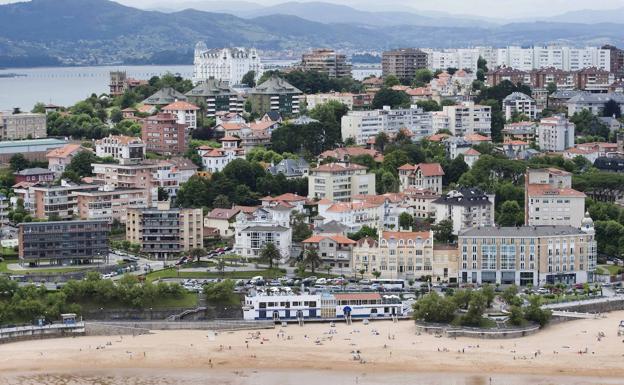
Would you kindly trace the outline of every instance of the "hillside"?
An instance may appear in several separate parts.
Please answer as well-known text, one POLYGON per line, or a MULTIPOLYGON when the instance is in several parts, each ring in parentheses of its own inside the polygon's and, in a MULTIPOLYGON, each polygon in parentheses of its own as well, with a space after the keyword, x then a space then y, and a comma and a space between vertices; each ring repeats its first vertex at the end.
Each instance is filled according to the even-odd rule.
POLYGON ((559 42, 577 45, 612 43, 624 45, 620 24, 573 24, 545 22, 535 23, 519 23, 493 27, 461 27, 410 25, 381 26, 355 22, 360 18, 367 16, 357 13, 349 17, 349 7, 339 8, 344 14, 335 20, 313 21, 292 15, 272 14, 247 19, 227 14, 201 11, 189 9, 171 13, 141 10, 106 0, 33 0, 29 2, 0 5, 0 66, 46 64, 66 64, 151 63, 163 64, 192 62, 192 48, 197 41, 202 40, 210 47, 237 46, 253 46, 266 50, 304 50, 314 47, 331 47, 344 50, 355 49, 381 50, 401 46, 432 47, 454 47, 479 45, 536 44, 559 42))

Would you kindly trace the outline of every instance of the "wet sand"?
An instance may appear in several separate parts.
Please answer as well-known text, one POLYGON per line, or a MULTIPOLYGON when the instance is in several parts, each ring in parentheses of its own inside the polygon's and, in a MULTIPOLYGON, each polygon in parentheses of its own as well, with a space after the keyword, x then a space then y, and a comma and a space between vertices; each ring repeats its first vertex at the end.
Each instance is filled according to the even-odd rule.
POLYGON ((619 320, 624 319, 624 312, 607 313, 607 318, 574 321, 550 326, 537 334, 524 338, 504 340, 488 340, 468 338, 448 339, 416 334, 413 322, 376 321, 367 325, 338 323, 334 329, 328 324, 307 324, 303 327, 292 325, 272 330, 227 332, 215 334, 207 331, 156 331, 150 336, 83 337, 32 341, 0 345, 0 384, 134 384, 161 384, 194 383, 195 379, 205 384, 318 384, 319 379, 332 378, 331 384, 340 384, 367 383, 453 384, 488 385, 490 376, 498 384, 624 384, 624 336, 617 337, 619 320), (106 375, 115 375, 129 371, 126 379, 109 382, 102 372, 92 374, 97 382, 86 379, 92 370, 103 370, 106 375), (34 380, 41 372, 46 381, 34 380), (543 381, 526 376, 542 376, 543 381), (189 376, 180 383, 179 377, 189 376), (598 338, 600 331, 605 337, 598 338))

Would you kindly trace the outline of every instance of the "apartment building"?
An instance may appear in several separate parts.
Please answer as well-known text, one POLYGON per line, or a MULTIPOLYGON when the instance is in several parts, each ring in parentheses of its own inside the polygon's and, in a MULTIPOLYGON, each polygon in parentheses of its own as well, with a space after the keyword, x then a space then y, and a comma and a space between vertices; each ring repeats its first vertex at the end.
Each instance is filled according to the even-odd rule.
POLYGON ((331 78, 351 77, 351 72, 352 68, 345 54, 341 54, 331 49, 316 49, 311 52, 303 54, 300 67, 305 71, 315 71, 326 75, 331 78))
POLYGON ((18 110, 11 112, 0 112, 0 140, 38 139, 47 137, 47 132, 46 127, 47 119, 46 114, 40 113, 23 113, 18 110))
POLYGON ((175 115, 168 113, 158 113, 158 114, 148 117, 143 121, 142 128, 142 139, 145 144, 146 151, 151 151, 160 154, 167 155, 182 154, 187 150, 190 133, 189 127, 183 124, 179 124, 175 115))
POLYGON ((457 234, 462 230, 472 227, 485 227, 494 226, 495 208, 495 194, 488 194, 477 188, 458 188, 460 189, 450 191, 432 202, 431 205, 432 209, 435 213, 435 223, 450 219, 453 224, 453 233, 457 234))
POLYGON ((308 198, 313 199, 328 199, 332 201, 343 202, 351 200, 354 195, 371 195, 376 194, 375 175, 367 172, 367 168, 356 164, 342 163, 330 163, 310 169, 308 178, 309 190, 308 198))
POLYGON ((187 127, 192 130, 197 128, 197 112, 200 110, 199 107, 191 103, 184 101, 177 101, 162 108, 162 112, 166 114, 171 114, 175 116, 177 123, 187 127))
POLYGON ((83 151, 88 151, 80 145, 76 144, 69 143, 64 146, 59 148, 54 149, 46 154, 46 158, 48 161, 48 169, 53 172, 58 176, 59 176, 64 172, 66 167, 70 164, 74 156, 78 154, 83 151))
POLYGON ((516 68, 502 67, 503 68, 491 69, 487 75, 487 83, 491 86, 495 86, 506 80, 510 81, 515 84, 523 84, 538 90, 544 90, 551 84, 555 84, 558 90, 585 90, 593 92, 606 92, 609 87, 615 80, 614 76, 608 71, 594 67, 590 67, 572 71, 559 69, 552 67, 524 71, 516 68))
POLYGON ((112 185, 118 188, 145 189, 149 189, 154 186, 154 173, 158 168, 158 164, 153 162, 146 162, 139 164, 128 164, 124 165, 120 164, 97 163, 91 164, 93 171, 92 179, 95 184, 104 185, 112 185))
POLYGON ((140 138, 122 135, 111 135, 95 142, 96 157, 105 158, 111 157, 116 160, 121 164, 135 164, 141 162, 145 157, 146 144, 140 138))
POLYGON ((433 128, 439 130, 449 130, 455 136, 463 136, 478 133, 485 135, 490 135, 491 131, 491 107, 477 104, 473 102, 462 102, 458 104, 450 106, 444 106, 443 111, 433 114, 433 128))
POLYGON ((83 190, 73 192, 78 216, 84 220, 103 220, 109 223, 116 221, 123 223, 127 222, 127 212, 129 208, 145 208, 151 205, 150 195, 146 189, 117 189, 112 186, 103 186, 95 190, 83 190))
POLYGON ((354 273, 364 269, 366 276, 371 276, 374 271, 381 272, 380 279, 418 279, 424 276, 433 274, 433 232, 393 232, 385 231, 380 234, 378 239, 366 238, 359 240, 353 249, 352 265, 354 273))
POLYGON ((577 93, 567 100, 567 108, 568 116, 571 116, 584 110, 588 110, 595 115, 602 116, 605 105, 608 101, 613 100, 619 105, 621 109, 624 109, 624 94, 620 93, 607 93, 601 94, 584 92, 582 93, 577 93))
POLYGON ((144 106, 138 108, 139 112, 148 113, 152 114, 157 111, 157 106, 161 107, 161 108, 177 101, 186 101, 187 97, 183 94, 171 87, 164 87, 159 90, 144 100, 143 101, 144 106))
POLYGON ((220 139, 222 146, 221 148, 215 148, 208 146, 200 146, 198 149, 198 153, 202 159, 203 166, 204 170, 212 173, 221 171, 232 161, 236 159, 245 159, 245 149, 238 147, 241 141, 238 137, 226 136, 220 139))
POLYGON ((256 80, 262 76, 264 70, 259 53, 256 49, 236 48, 208 49, 204 42, 198 42, 195 47, 194 54, 194 61, 193 82, 197 84, 208 81, 211 78, 226 82, 231 85, 241 84, 243 76, 250 71, 254 71, 256 80))
POLYGON ((99 261, 104 261, 108 259, 109 245, 109 224, 104 221, 54 221, 50 222, 42 222, 20 223, 18 229, 18 253, 21 264, 27 264, 33 266, 39 266, 43 261, 51 265, 66 265, 89 264, 99 261))
POLYGON ((323 262, 323 266, 331 266, 331 271, 335 274, 343 274, 348 275, 352 273, 351 264, 353 247, 357 243, 341 234, 322 234, 320 235, 315 235, 303 241, 304 252, 308 250, 312 250, 316 251, 323 262))
POLYGON ((537 123, 533 122, 519 122, 513 123, 505 124, 504 129, 502 131, 504 141, 516 140, 520 140, 531 143, 535 139, 537 128, 537 123))
POLYGON ((156 162, 156 168, 153 173, 153 187, 162 188, 168 195, 170 200, 176 197, 181 185, 187 182, 192 176, 196 174, 199 167, 190 160, 186 158, 172 158, 167 160, 161 160, 156 162))
POLYGON ((526 94, 519 92, 513 92, 502 100, 502 105, 506 120, 510 121, 514 115, 523 115, 532 120, 536 119, 537 115, 537 110, 536 101, 526 94))
POLYGON ((126 240, 141 245, 141 251, 147 254, 152 258, 165 260, 178 257, 181 252, 203 247, 203 215, 201 209, 171 208, 169 202, 158 202, 157 207, 145 208, 131 208, 127 210, 126 233, 126 240))
POLYGON ((420 140, 433 134, 432 115, 413 104, 410 108, 400 109, 392 109, 387 105, 382 110, 362 111, 351 111, 341 118, 341 131, 343 140, 353 137, 358 145, 365 145, 371 137, 375 137, 379 133, 383 132, 389 135, 396 135, 400 130, 405 129, 411 134, 412 140, 420 140))
POLYGON ((400 191, 403 192, 412 189, 425 189, 437 194, 442 194, 442 178, 444 175, 444 171, 439 163, 421 163, 416 165, 406 164, 398 168, 400 183, 400 191))
POLYGON ((441 50, 427 49, 422 50, 427 53, 428 63, 428 68, 433 71, 439 70, 444 71, 450 68, 469 70, 476 74, 478 60, 481 55, 481 49, 466 48, 468 49, 462 48, 458 49, 445 49, 441 50))
POLYGON ((323 222, 326 223, 334 221, 342 224, 347 227, 348 231, 352 233, 359 231, 362 227, 367 226, 373 228, 384 228, 383 202, 372 202, 367 200, 361 201, 354 198, 354 202, 332 202, 327 199, 323 199, 318 202, 318 214, 323 218, 323 222))
POLYGON ((225 82, 212 78, 202 82, 186 94, 188 100, 196 105, 205 104, 205 113, 207 117, 214 117, 223 112, 230 113, 239 114, 244 112, 244 99, 225 82))
POLYGON ((330 93, 309 94, 305 96, 306 106, 309 111, 319 105, 324 104, 330 101, 337 101, 347 106, 351 110, 369 109, 373 99, 373 95, 368 93, 355 93, 334 92, 330 93))
POLYGON ((14 173, 16 183, 24 182, 35 183, 49 183, 53 181, 55 177, 55 172, 39 167, 34 167, 21 170, 14 173))
POLYGON ((252 112, 259 115, 263 115, 271 111, 278 111, 282 117, 288 117, 299 114, 300 108, 300 98, 302 98, 302 92, 282 78, 276 76, 272 76, 262 84, 258 85, 248 93, 248 100, 251 102, 252 112))
POLYGON ((428 66, 428 58, 427 53, 417 49, 411 48, 399 48, 401 49, 392 50, 383 52, 382 59, 382 73, 384 78, 392 74, 400 79, 412 81, 415 77, 416 71, 420 69, 426 69, 428 66))
POLYGON ((35 218, 40 219, 65 220, 70 220, 79 216, 76 193, 84 191, 94 191, 98 189, 98 185, 78 185, 67 183, 63 183, 58 186, 35 186, 29 187, 33 196, 33 204, 31 210, 35 218))
POLYGON ((594 233, 593 221, 587 216, 583 221, 583 228, 567 226, 484 227, 467 229, 459 233, 460 261, 459 273, 460 282, 467 283, 514 284, 518 286, 553 284, 561 282, 567 284, 592 282, 596 263, 596 243, 594 233))
POLYGON ((553 168, 545 169, 527 169, 525 179, 525 225, 532 226, 550 225, 580 227, 585 209, 585 194, 571 188, 571 173, 553 168))
POLYGON ((558 46, 536 47, 524 48, 516 46, 509 46, 509 47, 497 49, 496 58, 497 56, 496 66, 501 67, 503 66, 510 67, 524 71, 529 71, 535 69, 552 67, 556 69, 567 71, 576 71, 590 67, 596 67, 606 71, 610 71, 611 58, 609 50, 596 47, 577 48, 566 46, 558 46))
POLYGON ((239 213, 236 217, 235 230, 235 237, 234 252, 239 255, 246 257, 258 258, 265 246, 269 243, 273 243, 280 252, 280 254, 283 262, 291 256, 292 232, 291 228, 285 226, 278 221, 274 219, 269 211, 265 209, 260 209, 249 215, 243 212, 239 213))
POLYGON ((551 117, 541 119, 540 123, 537 127, 537 144, 542 152, 561 152, 569 148, 574 146, 575 136, 575 125, 562 115, 556 115, 551 117))

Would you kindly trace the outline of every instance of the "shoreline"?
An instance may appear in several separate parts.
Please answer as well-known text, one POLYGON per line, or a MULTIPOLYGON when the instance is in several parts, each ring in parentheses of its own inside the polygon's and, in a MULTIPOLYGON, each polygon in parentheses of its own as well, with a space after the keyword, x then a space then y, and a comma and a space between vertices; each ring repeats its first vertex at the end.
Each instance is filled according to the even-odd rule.
POLYGON ((326 324, 308 324, 303 327, 292 325, 266 330, 223 332, 215 334, 208 331, 187 330, 177 331, 155 331, 151 334, 135 336, 98 336, 17 342, 0 346, 0 371, 8 374, 33 373, 77 373, 103 369, 137 370, 230 371, 234 370, 257 371, 289 371, 298 370, 375 373, 400 373, 406 375, 419 373, 471 375, 487 374, 524 376, 531 375, 615 378, 624 378, 624 368, 621 364, 624 354, 623 337, 617 335, 619 320, 624 318, 624 312, 613 312, 606 318, 574 321, 553 325, 531 336, 504 340, 480 339, 466 337, 442 338, 424 334, 417 336, 414 321, 375 321, 368 325, 358 324, 349 325, 337 323, 335 329, 326 324), (604 338, 597 338, 600 332, 604 333, 604 338))

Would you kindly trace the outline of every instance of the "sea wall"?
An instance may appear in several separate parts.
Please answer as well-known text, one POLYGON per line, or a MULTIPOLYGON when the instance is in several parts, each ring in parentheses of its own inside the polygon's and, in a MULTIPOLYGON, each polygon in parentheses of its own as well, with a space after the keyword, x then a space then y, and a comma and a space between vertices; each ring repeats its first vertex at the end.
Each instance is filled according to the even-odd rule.
POLYGON ((416 322, 416 329, 417 333, 423 333, 439 335, 452 338, 457 337, 467 337, 487 339, 501 339, 518 338, 530 335, 539 332, 539 325, 530 325, 525 327, 511 328, 489 328, 491 329, 479 328, 455 327, 451 325, 416 322))
POLYGON ((157 330, 203 330, 226 331, 240 330, 263 329, 274 328, 275 324, 270 321, 251 321, 229 320, 215 320, 203 322, 186 322, 142 321, 134 322, 130 321, 108 322, 85 322, 86 335, 135 335, 148 334, 152 331, 157 330))
POLYGON ((548 308, 554 311, 563 311, 583 313, 604 313, 624 310, 624 299, 621 298, 613 299, 608 298, 603 300, 582 303, 560 304, 553 306, 548 306, 548 308))
POLYGON ((83 319, 91 321, 156 321, 165 320, 179 315, 184 314, 183 321, 203 321, 219 319, 243 319, 242 309, 238 306, 223 307, 207 306, 199 311, 193 312, 194 308, 178 308, 156 309, 96 309, 83 312, 83 319))
POLYGON ((85 325, 82 323, 77 323, 72 325, 56 324, 41 326, 20 326, 0 329, 0 344, 19 341, 40 339, 57 338, 73 336, 80 336, 85 334, 85 325))

